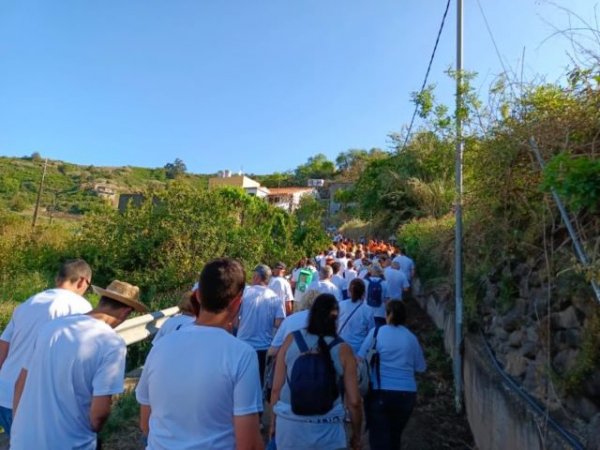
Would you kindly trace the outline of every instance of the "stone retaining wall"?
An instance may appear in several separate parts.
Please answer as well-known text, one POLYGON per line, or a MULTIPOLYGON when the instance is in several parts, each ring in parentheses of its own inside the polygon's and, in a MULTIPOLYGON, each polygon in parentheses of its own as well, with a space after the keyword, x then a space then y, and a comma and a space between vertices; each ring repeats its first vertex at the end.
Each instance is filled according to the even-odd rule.
MULTIPOLYGON (((466 413, 478 450, 543 450, 554 450, 571 448, 564 444, 562 439, 552 430, 547 428, 541 419, 538 419, 525 402, 505 384, 487 355, 482 339, 479 335, 466 334, 465 338, 463 368, 464 390, 464 398, 466 413)), ((454 346, 454 318, 452 294, 446 286, 417 297, 417 301, 432 319, 438 328, 443 330, 446 350, 452 357, 454 346)))

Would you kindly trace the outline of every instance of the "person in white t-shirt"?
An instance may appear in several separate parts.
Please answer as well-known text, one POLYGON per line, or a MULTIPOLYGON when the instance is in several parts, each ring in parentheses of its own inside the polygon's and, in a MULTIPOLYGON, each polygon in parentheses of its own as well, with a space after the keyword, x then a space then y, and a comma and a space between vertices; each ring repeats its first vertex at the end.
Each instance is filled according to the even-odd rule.
POLYGON ((276 355, 286 337, 292 332, 306 327, 308 318, 309 311, 315 299, 320 293, 315 290, 308 290, 303 294, 299 311, 291 316, 285 318, 278 329, 273 339, 270 347, 268 351, 268 356, 272 356, 276 355))
POLYGON ((399 264, 396 262, 392 262, 390 266, 384 268, 384 276, 387 283, 388 290, 387 294, 390 299, 398 300, 402 300, 404 296, 404 293, 409 291, 410 285, 404 273, 399 268, 399 264))
POLYGON ((328 293, 334 295, 336 299, 340 302, 343 300, 342 292, 336 285, 332 283, 331 279, 333 275, 333 270, 330 265, 326 265, 319 270, 319 279, 314 280, 309 287, 310 290, 316 290, 321 293, 328 293))
POLYGON ((397 263, 406 276, 410 284, 412 284, 412 280, 415 275, 415 264, 413 260, 409 257, 404 254, 403 248, 399 247, 398 248, 399 255, 392 260, 397 263))
POLYGON ((378 263, 374 263, 369 266, 369 274, 364 278, 366 293, 366 303, 373 311, 374 321, 376 326, 385 324, 385 316, 386 318, 385 307, 386 303, 390 299, 388 294, 387 281, 384 280, 384 275, 383 270, 378 263), (378 306, 374 306, 378 299, 370 298, 374 295, 375 289, 372 290, 368 287, 372 284, 380 284, 381 292, 381 296, 378 306))
POLYGON ((70 449, 93 450, 97 448, 97 433, 102 429, 111 411, 112 395, 123 392, 126 349, 125 341, 113 330, 134 311, 143 312, 148 310, 139 300, 139 288, 130 284, 115 280, 105 289, 93 287, 100 296, 99 305, 87 314, 67 316, 49 322, 40 329, 31 356, 22 369, 15 387, 14 411, 15 415, 11 434, 11 450, 45 450, 70 449))
POLYGON ((345 272, 344 273, 344 277, 346 281, 348 284, 354 279, 358 277, 358 274, 356 270, 355 271, 354 262, 351 260, 348 261, 348 266, 345 272))
POLYGON ((92 308, 89 302, 82 296, 90 286, 92 274, 90 267, 85 261, 78 259, 64 262, 58 272, 56 279, 56 288, 47 290, 37 294, 25 301, 15 309, 9 323, 0 337, 0 425, 9 436, 12 422, 13 395, 15 383, 24 364, 32 353, 37 333, 44 324, 56 318, 73 314, 81 314, 89 312, 92 308))
POLYGON ((250 345, 234 337, 227 331, 238 312, 244 289, 245 273, 241 263, 230 258, 222 258, 210 262, 202 269, 196 307, 197 318, 195 324, 165 337, 153 347, 145 363, 141 378, 136 391, 136 398, 141 405, 140 414, 140 424, 143 432, 148 438, 147 450, 172 449, 256 450, 264 447, 260 434, 258 413, 262 410, 262 399, 256 353, 250 345))
POLYGON ((193 307, 193 301, 192 296, 195 296, 195 291, 197 288, 197 282, 192 291, 186 292, 178 305, 180 312, 180 314, 171 317, 164 322, 152 340, 152 345, 154 345, 165 336, 170 333, 192 325, 195 320, 195 315, 193 307))
POLYGON ((262 384, 265 368, 267 351, 274 336, 274 331, 286 316, 284 302, 274 291, 267 287, 272 273, 268 265, 260 264, 253 270, 252 285, 245 288, 239 313, 239 327, 237 331, 237 338, 249 344, 255 349, 258 358, 260 379, 262 384))
POLYGON ((348 291, 350 298, 339 303, 338 333, 341 338, 351 346, 355 354, 359 351, 361 345, 371 328, 375 327, 374 316, 374 309, 366 305, 364 301, 366 292, 365 287, 365 282, 361 279, 356 278, 350 282, 348 291))
POLYGON ((331 266, 333 273, 331 278, 331 282, 343 293, 347 288, 347 283, 343 276, 342 266, 341 263, 336 261, 331 266))
POLYGON ((294 311, 293 302, 295 301, 290 282, 285 278, 286 266, 282 261, 275 264, 272 270, 272 275, 268 287, 274 291, 281 299, 284 303, 285 306, 286 316, 292 314, 294 311))

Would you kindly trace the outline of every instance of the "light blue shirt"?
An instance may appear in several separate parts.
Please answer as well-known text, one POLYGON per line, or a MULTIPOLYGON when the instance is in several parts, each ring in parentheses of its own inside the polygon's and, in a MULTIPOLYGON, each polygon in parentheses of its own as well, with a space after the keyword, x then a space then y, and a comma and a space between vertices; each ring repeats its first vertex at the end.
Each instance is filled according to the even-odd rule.
MULTIPOLYGON (((381 384, 380 389, 387 390, 416 392, 417 388, 414 373, 426 371, 426 364, 421 347, 415 335, 403 326, 383 325, 378 331, 376 348, 380 356, 380 366, 381 384)), ((360 349, 359 356, 365 358, 373 343, 374 328, 367 336, 360 349)), ((371 377, 377 387, 376 371, 372 368, 371 377)))
POLYGON ((308 325, 309 314, 309 310, 303 310, 286 317, 279 327, 271 344, 271 347, 280 348, 288 335, 293 332, 307 327, 308 325))
POLYGON ((393 261, 398 263, 401 271, 405 274, 407 279, 410 283, 412 279, 412 274, 414 270, 415 266, 414 261, 409 257, 405 255, 400 255, 395 257, 393 261))
POLYGON ((241 304, 240 313, 240 320, 237 337, 250 345, 256 350, 264 350, 268 349, 273 338, 274 325, 276 320, 285 318, 285 310, 284 301, 272 290, 266 286, 256 285, 245 287, 241 304))
POLYGON ((350 299, 342 301, 339 305, 338 328, 339 335, 352 347, 354 353, 358 353, 361 345, 371 328, 375 326, 373 315, 374 309, 366 305, 363 300, 353 303, 350 299))
POLYGON ((411 286, 405 274, 402 270, 401 270, 388 267, 384 269, 384 274, 388 289, 387 297, 392 300, 402 300, 403 298, 404 289, 407 289, 411 286))

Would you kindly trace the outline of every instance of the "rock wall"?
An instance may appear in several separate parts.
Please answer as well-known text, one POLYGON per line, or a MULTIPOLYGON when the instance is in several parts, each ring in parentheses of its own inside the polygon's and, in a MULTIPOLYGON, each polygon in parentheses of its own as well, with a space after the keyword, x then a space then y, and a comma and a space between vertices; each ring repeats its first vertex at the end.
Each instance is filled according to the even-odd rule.
MULTIPOLYGON (((525 449, 529 450, 546 449, 550 450, 571 448, 531 410, 523 399, 506 386, 502 378, 498 373, 484 347, 483 340, 479 334, 466 334, 464 345, 464 362, 463 371, 465 408, 478 450, 525 449)), ((428 313, 438 328, 444 331, 445 348, 453 356, 454 342, 454 327, 453 294, 448 286, 441 286, 429 292, 417 296, 417 300, 422 308, 428 313)), ((504 341, 513 349, 518 348, 518 357, 527 359, 529 355, 537 355, 538 347, 537 336, 532 334, 530 330, 516 327, 511 332, 505 330, 504 341)), ((592 419, 579 434, 581 441, 589 441, 588 449, 598 449, 600 445, 597 434, 600 429, 600 416, 592 419)), ((510 353, 503 355, 504 362, 513 372, 518 364, 524 363, 510 353)), ((538 377, 533 384, 525 387, 537 390, 539 381, 538 377)), ((568 315, 573 313, 568 312, 556 320, 571 320, 568 315)), ((502 317, 503 324, 512 321, 510 314, 508 318, 502 317)), ((522 375, 526 374, 531 364, 526 363, 522 375)))

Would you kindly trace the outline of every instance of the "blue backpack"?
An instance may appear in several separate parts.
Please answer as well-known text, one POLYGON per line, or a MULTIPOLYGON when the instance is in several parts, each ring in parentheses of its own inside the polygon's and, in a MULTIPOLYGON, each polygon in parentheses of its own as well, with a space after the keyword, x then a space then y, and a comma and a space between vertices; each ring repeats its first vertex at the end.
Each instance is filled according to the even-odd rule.
MULTIPOLYGON (((308 348, 301 331, 296 331, 292 334, 301 353, 293 364, 291 375, 287 380, 290 391, 291 403, 291 409, 294 414, 305 416, 314 415, 321 415, 330 411, 339 395, 338 378, 330 354, 324 354, 317 350, 308 348)), ((344 340, 337 337, 327 346, 329 350, 344 340)))
POLYGON ((376 280, 370 279, 368 280, 367 297, 367 305, 374 307, 381 307, 383 298, 382 279, 376 280))

